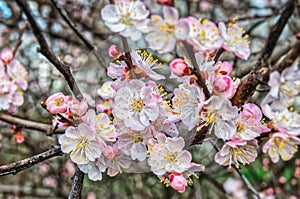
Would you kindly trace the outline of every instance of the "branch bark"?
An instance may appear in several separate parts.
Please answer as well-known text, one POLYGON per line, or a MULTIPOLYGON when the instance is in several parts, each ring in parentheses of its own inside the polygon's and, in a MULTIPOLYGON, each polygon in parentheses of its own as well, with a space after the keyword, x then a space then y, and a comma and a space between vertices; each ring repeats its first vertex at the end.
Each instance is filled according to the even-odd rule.
POLYGON ((76 170, 76 171, 73 177, 73 182, 72 186, 71 191, 68 198, 71 199, 80 199, 81 197, 81 193, 83 185, 84 175, 83 171, 82 173, 81 171, 78 167, 77 165, 76 170))
POLYGON ((11 174, 15 174, 19 172, 35 165, 43 161, 51 158, 54 157, 63 155, 63 154, 60 147, 58 146, 57 146, 47 151, 29 158, 22 160, 6 165, 0 166, 0 176, 3 176, 11 174))
POLYGON ((13 124, 29 129, 35 130, 42 131, 47 133, 47 135, 51 135, 55 129, 55 134, 56 133, 62 133, 66 130, 62 128, 60 128, 56 129, 52 125, 43 123, 36 122, 28 120, 23 119, 9 115, 10 114, 2 113, 0 111, 0 120, 4 121, 8 123, 13 124))
POLYGON ((16 1, 20 8, 22 8, 28 20, 31 25, 33 32, 38 41, 40 46, 39 51, 41 53, 59 70, 64 77, 68 84, 74 95, 78 100, 82 100, 83 96, 71 72, 70 68, 61 61, 54 53, 47 43, 46 39, 45 39, 41 29, 40 28, 37 23, 32 14, 28 4, 27 1, 23 0, 16 0, 16 1))
POLYGON ((262 51, 261 55, 255 65, 246 79, 242 81, 242 83, 239 87, 235 95, 232 99, 232 104, 236 106, 241 107, 253 94, 256 88, 259 83, 259 79, 269 70, 269 61, 280 35, 285 25, 292 14, 295 8, 296 0, 289 0, 286 4, 281 16, 274 26, 271 29, 265 46, 263 51, 262 51))

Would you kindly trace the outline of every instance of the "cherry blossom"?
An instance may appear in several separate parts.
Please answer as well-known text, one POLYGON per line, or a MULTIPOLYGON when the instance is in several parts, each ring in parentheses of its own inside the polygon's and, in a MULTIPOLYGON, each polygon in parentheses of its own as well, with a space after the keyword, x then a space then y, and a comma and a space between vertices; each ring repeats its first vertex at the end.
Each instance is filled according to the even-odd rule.
POLYGON ((106 100, 114 98, 116 92, 115 91, 112 87, 112 83, 114 82, 111 81, 106 81, 106 83, 105 81, 97 91, 97 94, 102 98, 106 100))
POLYGON ((137 131, 145 129, 146 127, 150 125, 150 121, 154 121, 159 115, 159 109, 155 95, 151 88, 147 87, 143 81, 137 80, 131 80, 128 85, 119 89, 116 94, 115 99, 115 108, 113 114, 118 118, 124 120, 125 126, 137 131))
POLYGON ((60 93, 56 93, 50 96, 45 100, 45 104, 47 109, 51 114, 55 114, 62 113, 66 112, 69 107, 69 97, 65 96, 63 93, 59 92, 60 93))
POLYGON ((243 36, 243 35, 245 31, 237 25, 232 23, 229 24, 227 28, 223 22, 220 22, 218 25, 222 36, 224 39, 224 43, 222 47, 227 51, 232 52, 238 57, 242 59, 247 60, 250 55, 250 50, 248 38, 248 35, 243 36))
POLYGON ((237 129, 234 137, 238 137, 242 140, 251 140, 257 137, 262 133, 270 131, 271 130, 267 127, 261 124, 262 117, 262 113, 258 106, 254 104, 250 103, 249 103, 242 106, 241 111, 236 122, 237 129))
POLYGON ((258 148, 257 140, 253 140, 247 141, 241 140, 238 138, 233 138, 232 140, 228 141, 224 144, 222 148, 215 156, 215 161, 219 164, 225 166, 229 165, 230 169, 233 163, 238 169, 241 162, 243 164, 248 164, 251 162, 255 161, 256 156, 257 158, 257 153, 256 148, 258 148))
POLYGON ((277 71, 271 72, 268 84, 270 86, 270 90, 269 92, 263 101, 262 104, 272 103, 272 107, 278 109, 283 109, 292 105, 295 99, 295 96, 299 94, 300 90, 300 73, 298 70, 297 64, 294 64, 288 68, 284 69, 281 74, 277 71))
POLYGON ((219 138, 224 140, 228 140, 232 138, 235 133, 236 129, 236 127, 235 122, 238 116, 238 108, 234 106, 232 106, 230 101, 227 99, 219 97, 214 95, 208 100, 204 103, 202 112, 201 113, 201 118, 204 123, 205 127, 206 126, 210 125, 215 135, 219 138))
POLYGON ((185 188, 187 185, 187 180, 182 175, 178 174, 171 174, 169 178, 171 183, 171 187, 176 190, 180 193, 181 193, 185 192, 185 188))
POLYGON ((157 144, 152 143, 154 141, 150 141, 150 143, 154 146, 151 146, 150 151, 150 156, 148 160, 149 165, 154 174, 159 175, 163 175, 168 172, 182 173, 183 172, 189 168, 192 159, 191 155, 188 151, 184 150, 183 149, 184 145, 184 141, 182 137, 178 138, 167 138, 163 135, 161 135, 160 142, 156 143, 157 144))
POLYGON ((102 171, 103 173, 106 169, 106 167, 99 159, 93 162, 90 162, 86 164, 79 164, 78 166, 81 171, 87 174, 89 179, 95 181, 101 181, 102 179, 102 171))
POLYGON ((190 131, 200 120, 200 118, 199 114, 204 102, 205 96, 201 88, 193 84, 192 85, 186 84, 180 84, 179 87, 174 90, 174 96, 172 100, 173 104, 173 114, 169 119, 170 121, 175 120, 175 121, 180 119, 189 129, 190 131))
POLYGON ((222 46, 224 41, 217 26, 212 22, 205 19, 206 20, 197 20, 197 19, 193 17, 189 17, 186 19, 189 24, 190 29, 190 33, 187 39, 188 42, 193 46, 196 51, 204 52, 209 51, 213 51, 218 49, 222 46))
POLYGON ((133 63, 136 67, 134 70, 135 73, 140 75, 143 77, 148 77, 153 80, 161 80, 166 78, 162 75, 161 75, 154 71, 154 69, 158 69, 161 68, 161 64, 157 63, 158 61, 158 59, 154 59, 151 53, 149 53, 145 51, 137 50, 138 51, 133 51, 130 53, 132 58, 133 63))
POLYGON ((70 154, 70 157, 72 161, 78 164, 86 164, 90 162, 90 161, 94 161, 101 156, 102 152, 103 149, 106 144, 102 141, 98 139, 95 133, 91 131, 87 125, 83 123, 81 123, 78 127, 74 127, 72 126, 68 127, 65 133, 59 138, 59 142, 61 146, 61 150, 65 153, 70 154))
POLYGON ((281 157, 281 159, 285 161, 290 160, 293 156, 298 150, 298 146, 296 145, 300 145, 300 140, 298 137, 290 135, 285 132, 280 131, 276 133, 272 134, 268 141, 267 141, 263 147, 263 151, 264 153, 268 152, 268 154, 273 162, 276 163, 278 162, 280 157, 281 157))
POLYGON ((150 48, 156 50, 160 53, 165 53, 175 50, 176 40, 185 40, 189 32, 189 27, 184 19, 179 19, 179 15, 177 10, 175 8, 167 6, 163 6, 163 13, 164 19, 157 15, 151 15, 151 19, 149 20, 148 25, 150 27, 150 31, 145 38, 148 43, 150 48))
POLYGON ((118 32, 125 37, 129 37, 133 40, 138 40, 141 36, 141 31, 147 31, 147 30, 140 28, 149 14, 149 11, 145 7, 145 6, 141 1, 121 0, 115 0, 114 4, 110 4, 105 6, 101 11, 101 15, 106 25, 111 31, 118 32))
POLYGON ((14 59, 15 60, 10 61, 6 67, 7 69, 7 73, 9 77, 13 79, 13 80, 22 90, 26 90, 28 86, 28 73, 26 69, 21 65, 19 61, 14 59))
POLYGON ((171 73, 172 73, 177 76, 189 75, 191 72, 191 71, 188 66, 183 59, 179 58, 177 58, 173 60, 170 64, 171 73))

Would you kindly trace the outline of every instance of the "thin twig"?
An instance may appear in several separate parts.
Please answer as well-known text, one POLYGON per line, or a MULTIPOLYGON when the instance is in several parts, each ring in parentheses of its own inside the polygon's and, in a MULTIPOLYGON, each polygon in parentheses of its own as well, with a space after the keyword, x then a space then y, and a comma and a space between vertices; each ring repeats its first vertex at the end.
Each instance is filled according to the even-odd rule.
POLYGON ((68 198, 71 199, 80 199, 81 197, 81 193, 83 185, 84 175, 84 174, 78 167, 77 165, 76 170, 76 171, 73 177, 73 182, 71 191, 68 198))
POLYGON ((258 60, 253 68, 247 78, 243 80, 237 91, 235 95, 232 99, 232 104, 239 107, 243 105, 253 94, 256 88, 259 83, 258 79, 261 79, 265 72, 267 72, 269 67, 269 61, 278 39, 281 34, 284 27, 294 10, 296 1, 290 0, 285 4, 285 8, 283 11, 281 16, 275 25, 271 29, 265 46, 258 60))
POLYGON ((73 31, 87 47, 90 51, 91 50, 97 59, 97 60, 103 67, 103 63, 105 63, 101 57, 100 57, 96 48, 80 33, 76 27, 76 26, 72 21, 69 16, 66 10, 61 7, 58 3, 57 0, 51 0, 52 3, 59 13, 64 20, 73 31))
POLYGON ((76 98, 81 101, 83 98, 83 96, 71 72, 70 68, 66 65, 54 54, 52 50, 47 43, 47 42, 41 30, 33 16, 30 9, 28 4, 27 1, 23 0, 15 0, 18 4, 23 10, 28 20, 31 25, 33 32, 38 41, 40 45, 39 52, 40 52, 58 69, 64 77, 73 93, 76 98))
MULTIPOLYGON (((41 131, 46 132, 48 136, 49 135, 53 134, 54 129, 55 129, 52 125, 43 123, 36 122, 29 120, 22 119, 5 113, 1 113, 0 111, 0 120, 4 121, 11 124, 15 124, 15 125, 29 129, 41 131)), ((55 130, 55 133, 62 133, 66 130, 63 128, 59 128, 55 130)))
POLYGON ((28 23, 27 25, 27 21, 25 21, 25 26, 23 27, 19 26, 18 29, 18 39, 16 44, 13 50, 13 55, 14 57, 18 49, 22 42, 22 37, 24 32, 27 27, 28 23))
POLYGON ((3 176, 11 174, 15 174, 19 172, 35 165, 43 161, 51 158, 54 157, 63 155, 63 154, 60 147, 58 146, 57 146, 47 151, 29 158, 22 160, 6 165, 0 166, 0 176, 3 176))

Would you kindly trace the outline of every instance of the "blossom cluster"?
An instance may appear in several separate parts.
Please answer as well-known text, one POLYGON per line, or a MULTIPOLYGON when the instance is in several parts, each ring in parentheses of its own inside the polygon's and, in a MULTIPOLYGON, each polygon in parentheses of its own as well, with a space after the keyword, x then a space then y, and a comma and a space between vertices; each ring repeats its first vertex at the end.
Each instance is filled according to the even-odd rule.
POLYGON ((106 5, 102 10, 101 15, 109 29, 133 40, 141 39, 142 33, 146 33, 145 40, 153 51, 139 50, 132 50, 128 52, 121 52, 117 45, 112 45, 107 52, 113 60, 107 67, 107 74, 111 79, 102 83, 97 91, 100 99, 93 108, 85 98, 81 101, 60 93, 54 94, 44 101, 45 108, 52 114, 56 116, 56 122, 60 125, 68 126, 65 133, 58 138, 63 152, 69 154, 71 159, 92 180, 101 180, 103 171, 112 177, 125 171, 139 172, 136 164, 145 165, 145 169, 151 170, 166 186, 170 186, 181 193, 185 191, 186 187, 193 183, 192 177, 205 170, 203 165, 193 162, 184 135, 192 132, 203 133, 212 139, 218 139, 222 144, 221 148, 215 155, 215 162, 223 166, 236 167, 254 162, 257 157, 258 141, 266 132, 270 137, 263 147, 264 152, 268 151, 269 155, 274 162, 279 161, 279 155, 284 161, 292 158, 297 149, 296 145, 300 144, 299 135, 299 114, 286 107, 293 103, 292 98, 298 94, 299 88, 299 76, 295 65, 280 73, 272 73, 269 84, 272 89, 263 102, 262 111, 259 106, 253 103, 247 103, 240 107, 234 106, 231 102, 231 98, 235 95, 241 79, 231 77, 232 64, 224 60, 220 61, 216 59, 216 54, 227 51, 242 59, 247 59, 250 54, 249 42, 242 29, 235 24, 229 24, 227 28, 223 22, 216 24, 208 20, 191 17, 179 19, 179 15, 176 9, 165 5, 162 9, 163 17, 154 14, 148 18, 149 13, 141 1, 119 0, 112 4, 106 5), (185 56, 179 56, 168 63, 170 73, 169 77, 159 71, 167 65, 162 63, 152 54, 171 52, 178 46, 189 45, 193 51, 193 55, 185 56), (175 89, 168 89, 160 83, 170 79, 176 80, 175 89), (270 121, 264 123, 263 112, 270 121))
POLYGON ((12 51, 8 49, 3 49, 0 53, 0 110, 7 110, 8 112, 13 114, 16 113, 18 107, 22 105, 24 101, 23 95, 23 91, 27 90, 28 84, 28 73, 26 69, 19 61, 15 59, 12 51))

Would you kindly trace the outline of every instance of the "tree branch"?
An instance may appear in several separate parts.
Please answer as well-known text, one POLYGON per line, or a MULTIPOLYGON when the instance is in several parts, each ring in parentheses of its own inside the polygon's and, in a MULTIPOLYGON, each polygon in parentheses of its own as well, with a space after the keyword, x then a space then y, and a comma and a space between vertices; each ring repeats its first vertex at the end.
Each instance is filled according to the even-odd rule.
POLYGON ((62 74, 67 82, 74 95, 78 100, 82 100, 83 96, 71 72, 70 68, 66 65, 57 57, 55 55, 52 50, 47 43, 46 39, 45 39, 41 30, 34 18, 30 10, 28 3, 24 0, 15 0, 18 4, 23 10, 28 20, 31 25, 33 32, 38 41, 40 45, 40 49, 39 50, 62 74))
POLYGON ((9 115, 10 114, 2 113, 0 111, 0 120, 4 121, 8 123, 13 124, 29 129, 41 131, 46 132, 48 136, 49 135, 53 134, 54 129, 55 131, 55 133, 62 133, 66 130, 62 128, 56 129, 51 125, 49 124, 41 123, 23 119, 9 115))
POLYGON ((281 33, 290 16, 291 16, 294 10, 295 6, 295 0, 289 0, 286 4, 281 16, 277 22, 271 29, 265 46, 261 54, 261 55, 255 65, 246 79, 242 81, 242 83, 239 87, 235 95, 232 99, 232 104, 239 107, 243 105, 253 94, 256 89, 256 88, 259 83, 258 79, 260 79, 264 74, 264 73, 268 71, 269 60, 275 47, 281 33))
POLYGON ((6 165, 0 166, 0 176, 3 176, 11 174, 15 174, 19 172, 35 165, 43 161, 51 158, 54 157, 63 155, 63 154, 60 147, 58 146, 57 146, 47 151, 29 158, 22 160, 6 165))
POLYGON ((71 191, 68 198, 71 199, 80 199, 81 197, 82 188, 83 186, 84 174, 78 167, 77 165, 76 170, 76 171, 73 177, 73 182, 71 191))

